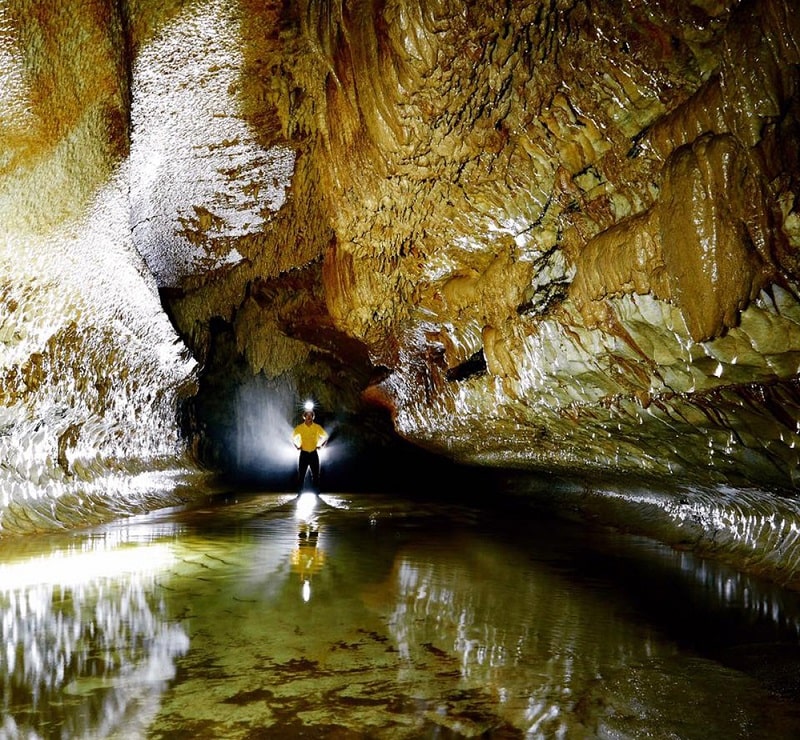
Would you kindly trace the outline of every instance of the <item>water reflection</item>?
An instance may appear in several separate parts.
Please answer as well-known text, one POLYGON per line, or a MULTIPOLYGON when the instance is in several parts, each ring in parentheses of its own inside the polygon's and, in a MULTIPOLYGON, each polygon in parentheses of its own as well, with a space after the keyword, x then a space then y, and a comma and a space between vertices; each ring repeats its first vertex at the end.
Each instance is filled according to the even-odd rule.
POLYGON ((298 543, 291 557, 292 569, 300 577, 302 599, 307 602, 311 597, 311 582, 314 574, 322 568, 325 560, 325 554, 320 544, 320 526, 316 511, 319 498, 315 493, 301 493, 298 498, 296 506, 296 517, 298 524, 298 543))
MULTIPOLYGON (((714 566, 694 561, 694 569, 687 567, 691 555, 679 554, 687 581, 672 584, 670 603, 646 604, 648 591, 663 590, 670 553, 658 549, 636 553, 646 578, 607 560, 592 570, 579 554, 575 564, 532 570, 523 553, 489 544, 480 548, 471 542, 469 556, 437 553, 438 547, 405 553, 397 562, 394 607, 389 623, 392 636, 408 666, 424 666, 436 676, 450 670, 460 686, 483 693, 484 723, 501 721, 508 727, 521 728, 529 737, 791 737, 797 730, 797 708, 791 709, 788 730, 778 720, 766 731, 759 724, 762 711, 751 704, 754 695, 779 708, 782 703, 748 677, 755 675, 753 662, 722 655, 720 647, 761 644, 768 649, 754 648, 753 659, 774 663, 776 644, 786 651, 790 670, 798 670, 796 597, 784 600, 740 574, 714 573, 714 566), (738 581, 752 599, 734 603, 743 613, 729 613, 732 592, 715 586, 738 581), (708 722, 714 727, 706 734, 702 727, 708 722), (716 588, 706 590, 710 578, 716 588)), ((459 705, 450 699, 436 706, 438 712, 459 716, 459 705)), ((486 726, 460 722, 457 730, 469 736, 486 726)), ((798 700, 796 679, 790 687, 798 700)), ((459 552, 455 542, 446 552, 459 552)))
POLYGON ((142 729, 155 717, 161 694, 176 672, 175 659, 186 652, 190 644, 184 628, 169 619, 164 602, 155 593, 156 576, 170 565, 174 556, 166 545, 125 547, 113 538, 87 539, 78 545, 30 558, 0 563, 0 680, 3 723, 0 727, 1 737, 102 737, 123 726, 130 730, 142 729))
POLYGON ((769 624, 778 633, 783 635, 787 633, 800 636, 800 615, 791 611, 797 597, 792 593, 785 593, 777 589, 765 590, 754 586, 751 578, 733 569, 696 559, 687 553, 674 553, 673 555, 685 577, 695 582, 709 593, 709 598, 717 602, 728 611, 737 613, 750 624, 763 623, 769 624))
POLYGON ((518 511, 503 518, 469 508, 374 497, 260 496, 222 497, 200 507, 126 520, 85 534, 26 543, 29 552, 0 552, 0 682, 4 722, 0 737, 369 737, 384 738, 467 737, 797 737, 800 733, 798 595, 644 540, 518 511))

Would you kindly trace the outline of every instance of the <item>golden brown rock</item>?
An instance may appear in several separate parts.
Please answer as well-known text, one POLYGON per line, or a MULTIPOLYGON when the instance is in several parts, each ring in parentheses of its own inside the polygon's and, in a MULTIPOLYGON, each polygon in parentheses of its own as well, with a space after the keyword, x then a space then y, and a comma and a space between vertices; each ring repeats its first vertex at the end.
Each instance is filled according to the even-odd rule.
POLYGON ((797 485, 799 439, 800 113, 800 21, 792 0, 760 0, 659 3, 517 0, 500 6, 426 0, 355 3, 145 0, 42 3, 14 0, 0 8, 0 262, 3 266, 0 387, 2 421, 10 431, 1 455, 17 486, 5 505, 50 479, 65 486, 66 471, 89 470, 98 452, 108 467, 153 458, 180 460, 189 448, 175 421, 177 407, 200 375, 194 447, 219 460, 221 441, 205 426, 217 421, 235 436, 229 408, 212 403, 252 380, 356 412, 364 398, 390 409, 401 436, 462 461, 524 468, 607 470, 797 485), (158 291, 178 332, 201 366, 194 366, 161 310, 158 291))

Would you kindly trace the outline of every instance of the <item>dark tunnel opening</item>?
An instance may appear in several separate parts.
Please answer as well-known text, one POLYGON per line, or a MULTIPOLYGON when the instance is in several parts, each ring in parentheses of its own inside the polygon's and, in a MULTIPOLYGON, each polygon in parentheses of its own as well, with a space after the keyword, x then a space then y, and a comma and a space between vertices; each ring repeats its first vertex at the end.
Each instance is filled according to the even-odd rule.
POLYGON ((303 404, 308 399, 315 399, 316 420, 330 436, 321 454, 321 489, 332 492, 405 492, 442 497, 492 475, 490 471, 460 464, 406 441, 395 432, 388 410, 362 400, 361 391, 373 378, 372 367, 344 366, 329 355, 317 356, 301 371, 272 378, 262 373, 254 373, 238 350, 230 324, 218 318, 212 322, 211 340, 198 381, 198 392, 184 403, 181 413, 181 426, 194 458, 227 485, 238 490, 298 491, 297 471, 298 454, 291 443, 292 429, 302 421, 303 404))

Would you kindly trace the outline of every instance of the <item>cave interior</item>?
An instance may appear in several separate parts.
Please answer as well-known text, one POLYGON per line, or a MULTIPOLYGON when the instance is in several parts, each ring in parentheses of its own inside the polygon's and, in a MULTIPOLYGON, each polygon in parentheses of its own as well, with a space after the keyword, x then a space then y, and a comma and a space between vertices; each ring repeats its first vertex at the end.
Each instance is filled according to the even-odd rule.
POLYGON ((287 1, 235 0, 69 0, 45 7, 33 0, 7 0, 0 10, 0 535, 68 526, 174 501, 177 482, 222 473, 238 485, 287 486, 295 452, 286 442, 307 398, 332 436, 326 479, 333 488, 429 485, 434 496, 463 473, 574 477, 584 486, 609 477, 702 489, 750 487, 791 500, 800 484, 800 18, 792 0, 685 0, 656 3, 514 0, 494 6, 456 0, 287 1))

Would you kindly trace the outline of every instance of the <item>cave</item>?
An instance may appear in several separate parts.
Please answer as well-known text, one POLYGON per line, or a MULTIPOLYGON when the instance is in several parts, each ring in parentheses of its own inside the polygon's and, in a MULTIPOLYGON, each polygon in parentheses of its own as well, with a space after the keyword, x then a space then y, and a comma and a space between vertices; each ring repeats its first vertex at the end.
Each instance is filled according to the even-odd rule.
POLYGON ((308 400, 329 436, 322 485, 332 492, 413 492, 421 506, 469 498, 490 509, 495 486, 526 506, 558 508, 568 518, 606 525, 796 592, 800 583, 800 20, 794 0, 507 0, 493 5, 461 0, 96 0, 5 0, 0 6, 0 540, 4 553, 24 552, 30 542, 178 507, 294 491, 296 454, 290 438, 308 400))

